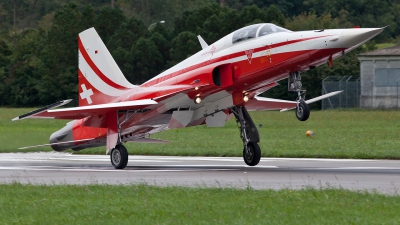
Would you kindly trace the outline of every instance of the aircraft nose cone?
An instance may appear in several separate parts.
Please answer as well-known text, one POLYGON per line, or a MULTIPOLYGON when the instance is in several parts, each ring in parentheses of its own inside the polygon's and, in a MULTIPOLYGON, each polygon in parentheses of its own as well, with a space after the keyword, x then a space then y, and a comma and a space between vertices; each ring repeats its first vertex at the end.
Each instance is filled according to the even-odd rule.
POLYGON ((349 48, 355 46, 357 46, 367 41, 382 32, 384 28, 355 28, 353 29, 347 29, 343 31, 340 37, 340 41, 341 40, 344 47, 349 48))

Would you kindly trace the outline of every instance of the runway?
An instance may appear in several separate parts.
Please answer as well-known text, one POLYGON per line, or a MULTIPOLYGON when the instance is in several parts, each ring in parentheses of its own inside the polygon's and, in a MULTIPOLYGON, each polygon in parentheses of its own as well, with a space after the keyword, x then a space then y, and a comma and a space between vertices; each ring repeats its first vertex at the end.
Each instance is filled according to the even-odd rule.
POLYGON ((323 187, 340 187, 352 190, 375 190, 382 193, 391 194, 399 194, 400 182, 400 162, 393 160, 363 160, 341 159, 306 159, 284 158, 262 158, 260 164, 255 167, 246 166, 241 157, 191 157, 147 156, 129 156, 128 168, 121 170, 116 170, 110 165, 109 155, 74 155, 66 153, 48 152, 50 153, 8 153, 0 154, 0 182, 5 183, 15 182, 37 184, 119 184, 146 183, 152 185, 171 185, 213 187, 233 187, 244 188, 251 187, 257 189, 280 189, 284 188, 295 189, 310 187, 318 188, 323 187))

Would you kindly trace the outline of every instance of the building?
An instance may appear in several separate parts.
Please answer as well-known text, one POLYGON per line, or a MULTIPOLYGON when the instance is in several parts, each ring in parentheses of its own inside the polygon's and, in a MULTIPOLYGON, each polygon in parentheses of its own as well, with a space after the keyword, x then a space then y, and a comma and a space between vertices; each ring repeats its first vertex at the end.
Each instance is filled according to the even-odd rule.
POLYGON ((395 108, 400 108, 399 96, 400 94, 400 44, 395 46, 369 52, 363 53, 357 56, 360 62, 360 87, 361 91, 360 96, 360 108, 382 108, 386 109, 395 108))

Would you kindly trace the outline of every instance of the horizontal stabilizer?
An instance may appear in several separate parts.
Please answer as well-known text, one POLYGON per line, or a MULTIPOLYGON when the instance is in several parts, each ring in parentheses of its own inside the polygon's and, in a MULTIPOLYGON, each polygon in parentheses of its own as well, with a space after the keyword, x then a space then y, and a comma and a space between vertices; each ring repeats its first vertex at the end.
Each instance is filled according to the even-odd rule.
POLYGON ((76 140, 72 141, 62 142, 47 144, 32 146, 22 147, 17 149, 24 149, 33 148, 42 147, 58 145, 73 143, 80 143, 88 141, 94 140, 94 138, 90 138, 88 139, 76 140))
POLYGON ((48 110, 51 109, 67 104, 73 100, 71 99, 67 99, 69 100, 63 100, 46 106, 28 113, 22 115, 12 119, 12 121, 20 120, 28 118, 33 117, 36 115, 48 110))
POLYGON ((61 109, 53 110, 47 110, 41 111, 33 116, 29 116, 32 118, 45 118, 66 119, 81 119, 89 116, 100 115, 104 115, 110 112, 118 110, 135 110, 144 108, 151 105, 158 104, 157 102, 150 99, 143 100, 139 100, 122 102, 102 104, 86 106, 61 109))
POLYGON ((136 139, 130 140, 127 142, 143 143, 158 143, 162 144, 169 143, 169 141, 157 139, 147 138, 139 138, 141 139, 136 139))
MULTIPOLYGON (((309 104, 322 100, 326 98, 328 98, 341 93, 343 92, 343 90, 341 91, 337 91, 326 94, 323 95, 309 100, 305 101, 308 105, 309 104)), ((290 108, 285 108, 279 111, 281 112, 288 111, 296 108, 297 107, 294 107, 290 108)))

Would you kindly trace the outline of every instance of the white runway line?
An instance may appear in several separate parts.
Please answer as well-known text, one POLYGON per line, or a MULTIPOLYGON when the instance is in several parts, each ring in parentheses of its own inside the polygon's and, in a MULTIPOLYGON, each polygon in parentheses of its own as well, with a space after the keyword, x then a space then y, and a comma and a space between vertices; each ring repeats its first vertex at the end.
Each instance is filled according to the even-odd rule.
MULTIPOLYGON (((101 158, 64 158, 50 158, 50 160, 67 161, 95 161, 108 162, 110 161, 109 157, 105 159, 101 158)), ((174 162, 178 162, 180 161, 162 160, 156 160, 146 159, 148 160, 142 159, 128 158, 128 161, 131 162, 161 162, 159 163, 165 162, 169 163, 174 162)))
MULTIPOLYGON (((199 164, 201 165, 162 165, 162 167, 182 167, 186 168, 195 167, 218 167, 216 168, 220 167, 223 168, 227 167, 242 168, 280 168, 277 166, 264 166, 258 165, 254 167, 255 166, 239 165, 219 165, 221 164, 215 165, 203 165, 199 164)), ((145 165, 147 166, 160 167, 160 165, 145 165)), ((129 168, 129 163, 128 166, 129 168)))
MULTIPOLYGON (((83 161, 87 160, 104 161, 110 161, 110 155, 74 155, 70 153, 60 152, 37 152, 33 153, 0 153, 0 162, 30 161, 58 160, 79 160, 83 161)), ((193 160, 202 161, 210 161, 241 162, 243 161, 242 157, 209 157, 187 156, 180 157, 178 156, 153 156, 131 155, 128 160, 144 160, 156 162, 170 161, 195 161, 193 160)), ((366 162, 379 161, 377 160, 349 159, 337 159, 315 158, 261 158, 261 162, 282 161, 310 161, 333 162, 366 162)))
POLYGON ((238 170, 236 169, 214 168, 210 169, 208 168, 202 169, 204 168, 194 169, 161 169, 163 170, 154 169, 148 170, 150 169, 144 170, 139 169, 137 170, 128 170, 130 169, 122 170, 116 170, 112 168, 108 168, 98 169, 86 168, 88 169, 77 167, 73 168, 57 167, 48 168, 35 166, 36 167, 0 167, 0 170, 13 170, 34 171, 62 171, 83 172, 117 172, 134 173, 141 172, 139 173, 148 172, 189 172, 210 171, 229 171, 238 170))
POLYGON ((318 161, 327 162, 325 161, 332 162, 367 162, 378 161, 380 160, 368 159, 337 159, 319 158, 261 158, 261 161, 267 160, 276 161, 318 161))
POLYGON ((325 170, 329 169, 338 170, 400 170, 400 167, 330 167, 332 168, 327 167, 325 168, 311 168, 314 169, 325 170))

